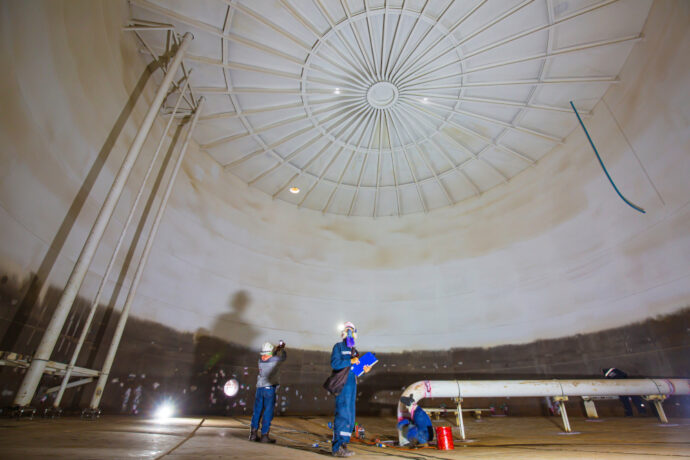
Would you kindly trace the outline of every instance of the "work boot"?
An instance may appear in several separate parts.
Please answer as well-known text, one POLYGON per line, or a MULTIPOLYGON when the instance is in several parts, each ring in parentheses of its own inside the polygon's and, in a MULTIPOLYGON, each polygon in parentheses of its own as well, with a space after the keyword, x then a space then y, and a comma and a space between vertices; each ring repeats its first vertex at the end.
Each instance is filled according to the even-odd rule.
POLYGON ((349 450, 345 447, 341 446, 338 450, 332 453, 332 456, 337 457, 349 457, 355 455, 355 453, 349 450))
POLYGON ((250 441, 259 442, 259 438, 258 434, 257 429, 252 428, 250 433, 249 440, 250 441))
POLYGON ((276 443, 276 440, 269 437, 269 432, 266 433, 261 435, 260 442, 263 443, 276 443))

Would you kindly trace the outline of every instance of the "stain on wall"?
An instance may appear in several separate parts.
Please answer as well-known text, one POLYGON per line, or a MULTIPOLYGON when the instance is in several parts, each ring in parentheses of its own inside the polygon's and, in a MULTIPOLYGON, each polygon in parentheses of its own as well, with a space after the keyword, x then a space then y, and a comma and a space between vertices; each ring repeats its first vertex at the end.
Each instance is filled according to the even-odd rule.
MULTIPOLYGON (((379 361, 372 372, 360 379, 358 390, 358 413, 371 415, 393 415, 402 390, 414 381, 428 379, 508 379, 601 378, 601 368, 620 367, 634 377, 667 377, 690 378, 690 307, 674 314, 599 332, 525 344, 480 348, 457 348, 435 351, 406 351, 398 353, 377 353, 379 361)), ((258 349, 237 345, 210 335, 202 330, 192 333, 176 331, 164 325, 130 316, 102 401, 104 412, 112 414, 150 414, 162 401, 173 401, 183 414, 251 415, 257 374, 258 349), (241 384, 238 394, 231 398, 224 395, 223 386, 232 377, 241 384)), ((278 391, 277 413, 281 415, 332 414, 334 401, 321 386, 330 372, 330 351, 316 351, 293 348, 287 343, 288 360, 281 370, 281 386, 278 391)), ((33 315, 23 324, 15 319, 22 287, 3 277, 0 292, 0 343, 7 344, 7 337, 18 337, 12 344, 12 351, 30 355, 35 349, 47 322, 33 315)), ((77 365, 99 369, 119 314, 116 310, 108 321, 103 307, 95 317, 97 326, 107 321, 108 327, 95 328, 88 337, 77 365)), ((510 415, 545 415, 548 409, 543 398, 477 398, 465 401, 466 407, 494 407, 501 413, 506 405, 510 415)), ((62 362, 68 361, 77 342, 72 335, 83 322, 89 302, 81 297, 67 322, 75 327, 64 330, 53 358, 62 362)), ((22 369, 0 366, 0 407, 10 405, 24 373, 22 369)), ((89 384, 77 389, 67 389, 62 406, 69 412, 87 406, 95 385, 89 384)), ((60 377, 44 376, 33 404, 41 408, 51 407, 53 395, 46 395, 45 390, 60 384, 60 377)), ((690 416, 690 397, 673 397, 665 403, 669 416, 690 416)), ((622 415, 622 407, 615 401, 600 401, 598 405, 600 415, 622 415)), ((569 410, 575 415, 584 415, 579 398, 569 401, 569 410)), ((231 301, 240 312, 247 295, 241 292, 231 301)), ((435 400, 424 403, 436 407, 453 405, 450 400, 435 400)), ((54 299, 61 290, 51 286, 45 299, 54 299)), ((282 337, 274 334, 261 339, 276 342, 282 337)), ((334 344, 338 334, 332 334, 334 344)), ((369 351, 363 345, 359 351, 369 351)))

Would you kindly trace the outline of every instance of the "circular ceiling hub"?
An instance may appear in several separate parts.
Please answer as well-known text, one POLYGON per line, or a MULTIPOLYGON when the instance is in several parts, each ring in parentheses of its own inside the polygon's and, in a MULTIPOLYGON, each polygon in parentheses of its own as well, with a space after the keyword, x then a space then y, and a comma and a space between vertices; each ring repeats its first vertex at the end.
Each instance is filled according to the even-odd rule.
POLYGON ((374 83, 367 91, 367 100, 372 107, 376 109, 385 109, 391 107, 397 101, 399 93, 397 87, 392 83, 385 81, 374 83))

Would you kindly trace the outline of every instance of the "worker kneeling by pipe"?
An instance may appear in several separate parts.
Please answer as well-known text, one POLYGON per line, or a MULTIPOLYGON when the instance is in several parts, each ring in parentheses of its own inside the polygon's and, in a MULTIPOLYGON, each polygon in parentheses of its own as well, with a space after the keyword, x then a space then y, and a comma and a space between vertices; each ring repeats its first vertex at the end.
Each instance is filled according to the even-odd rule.
POLYGON ((427 447, 429 442, 434 439, 434 429, 430 418, 426 412, 420 407, 416 403, 412 394, 408 396, 404 396, 400 398, 400 402, 407 407, 411 420, 406 418, 399 421, 397 427, 409 442, 409 446, 413 448, 422 447, 427 447))

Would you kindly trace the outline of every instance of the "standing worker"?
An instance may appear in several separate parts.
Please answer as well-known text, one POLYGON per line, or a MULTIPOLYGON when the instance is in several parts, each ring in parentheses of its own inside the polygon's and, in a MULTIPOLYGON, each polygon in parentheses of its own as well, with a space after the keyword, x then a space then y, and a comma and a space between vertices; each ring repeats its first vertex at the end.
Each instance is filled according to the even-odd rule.
POLYGON ((276 443, 275 439, 269 437, 270 426, 273 416, 274 408, 276 400, 276 389, 279 384, 279 368, 286 359, 285 344, 281 339, 275 348, 269 341, 263 344, 258 365, 258 369, 257 386, 250 433, 249 440, 265 443, 276 443), (263 421, 261 427, 261 437, 259 438, 258 432, 259 424, 263 416, 263 421))
MULTIPOLYGON (((345 322, 341 334, 341 341, 334 345, 331 357, 331 365, 334 373, 348 368, 345 384, 341 391, 337 394, 333 430, 332 456, 337 457, 349 457, 355 454, 346 448, 349 441, 355 425, 355 409, 357 389, 357 378, 350 366, 359 362, 357 350, 354 348, 357 330, 352 322, 345 322)), ((364 366, 365 373, 370 371, 371 366, 364 366)))

